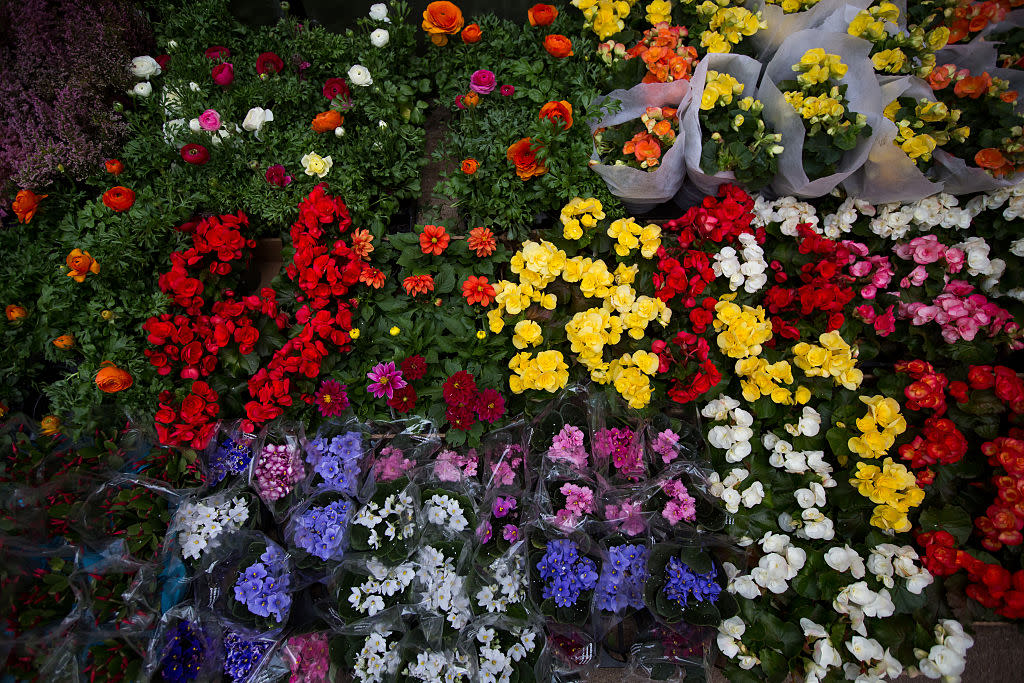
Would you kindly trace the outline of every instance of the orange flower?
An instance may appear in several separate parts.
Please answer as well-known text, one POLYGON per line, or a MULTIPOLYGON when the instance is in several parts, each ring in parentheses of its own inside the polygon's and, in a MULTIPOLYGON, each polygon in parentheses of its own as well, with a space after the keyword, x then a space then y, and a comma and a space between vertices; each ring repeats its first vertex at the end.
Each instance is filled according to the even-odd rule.
POLYGON ((489 305, 496 295, 493 285, 489 284, 486 277, 469 276, 463 284, 463 295, 466 299, 469 305, 478 304, 485 307, 489 305))
POLYGON ((987 73, 983 73, 979 76, 968 76, 960 80, 955 84, 954 89, 955 94, 960 97, 968 97, 972 99, 977 99, 988 91, 992 83, 992 77, 987 73))
POLYGON ((461 37, 464 43, 471 44, 479 42, 482 37, 482 31, 478 24, 474 23, 466 26, 461 33, 461 37))
POLYGON ((17 322, 26 317, 27 315, 27 310, 23 307, 19 305, 10 304, 5 307, 5 315, 8 321, 13 322, 17 322))
POLYGON ((468 158, 463 160, 461 164, 461 169, 464 174, 468 175, 472 175, 478 170, 479 164, 474 158, 468 158))
POLYGON ((532 138, 526 137, 512 144, 508 149, 506 155, 507 159, 514 163, 518 177, 524 181, 536 176, 546 173, 547 169, 543 162, 536 160, 536 154, 540 147, 534 148, 532 138))
POLYGON ((464 104, 468 107, 476 107, 479 103, 479 95, 475 92, 471 92, 466 94, 463 98, 464 104))
POLYGON ((656 166, 661 155, 661 147, 656 138, 646 131, 642 131, 633 136, 631 140, 625 143, 623 150, 624 155, 634 155, 637 161, 645 168, 656 166))
POLYGON ((88 273, 98 274, 100 271, 100 265, 91 256, 88 251, 84 252, 81 249, 75 248, 69 254, 66 259, 66 264, 70 270, 67 274, 68 277, 72 277, 75 281, 80 283, 84 281, 88 273))
POLYGON ((374 252, 373 240, 373 236, 368 230, 362 229, 357 229, 352 232, 351 237, 351 248, 361 259, 366 260, 370 253, 374 252))
POLYGON ((102 200, 106 206, 116 212, 122 212, 131 208, 135 200, 135 194, 131 189, 121 186, 115 186, 106 191, 103 195, 102 200))
POLYGON ((53 343, 58 349, 65 350, 72 348, 75 343, 75 339, 73 335, 65 334, 54 339, 53 343))
POLYGON ((928 75, 927 80, 933 90, 942 90, 948 86, 956 72, 956 67, 951 64, 947 64, 933 68, 932 72, 928 75))
POLYGON ((464 25, 464 19, 461 11, 454 3, 443 0, 429 3, 423 14, 422 28, 430 35, 430 39, 435 45, 442 46, 447 44, 449 36, 460 32, 464 25))
POLYGON ((30 190, 23 189, 18 192, 12 205, 12 209, 17 216, 19 223, 29 223, 34 216, 38 208, 40 201, 49 195, 37 195, 30 190))
POLYGON ((128 372, 118 367, 111 361, 103 361, 101 369, 96 373, 95 382, 99 389, 106 393, 115 393, 130 388, 133 383, 133 378, 128 372))
POLYGON ((57 416, 51 415, 46 415, 40 422, 40 433, 46 436, 50 436, 60 433, 61 421, 57 416))
POLYGON ((491 230, 485 227, 477 227, 470 231, 467 243, 468 248, 475 253, 477 257, 483 258, 492 254, 496 249, 496 240, 491 230))
POLYGON ((977 166, 983 168, 992 170, 1000 168, 1007 164, 1006 160, 998 149, 994 148, 986 148, 981 150, 975 155, 974 160, 977 166))
POLYGON ((1018 92, 1014 90, 1007 90, 1000 95, 1000 99, 1004 102, 1012 104, 1017 100, 1018 96, 1018 92))
POLYGON ((403 286, 410 296, 432 292, 434 288, 434 282, 432 276, 428 274, 427 275, 411 276, 404 279, 403 286))
POLYGON ((544 47, 548 53, 557 58, 564 58, 573 55, 572 46, 570 39, 563 35, 557 34, 552 34, 545 37, 544 42, 544 47))
POLYGON ((313 120, 311 126, 314 131, 318 133, 322 133, 331 132, 342 125, 344 119, 338 111, 333 109, 317 114, 313 120))
POLYGON ((536 27, 545 27, 550 25, 558 15, 558 11, 556 7, 548 4, 537 4, 528 9, 528 19, 531 26, 536 27))
POLYGON ((557 126, 560 122, 563 130, 569 130, 573 123, 573 112, 572 105, 567 101, 563 100, 561 101, 551 101, 543 105, 540 110, 539 115, 540 120, 547 119, 557 126))
POLYGON ((105 170, 109 173, 116 176, 123 172, 124 167, 122 162, 116 159, 110 159, 105 162, 105 170))
POLYGON ((443 226, 425 225, 422 233, 420 234, 419 239, 422 253, 426 254, 439 255, 447 248, 450 242, 450 237, 443 226))
POLYGON ((365 264, 360 274, 358 281, 379 290, 383 285, 386 279, 386 275, 380 270, 374 267, 365 264))

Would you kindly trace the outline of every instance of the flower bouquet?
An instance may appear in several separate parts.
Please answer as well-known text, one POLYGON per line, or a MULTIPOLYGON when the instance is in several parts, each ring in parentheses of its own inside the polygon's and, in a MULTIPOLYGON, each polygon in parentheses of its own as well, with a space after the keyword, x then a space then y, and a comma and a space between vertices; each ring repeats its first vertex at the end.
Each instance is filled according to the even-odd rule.
POLYGON ((667 623, 674 624, 682 621, 695 626, 717 626, 722 620, 735 614, 739 607, 731 594, 723 590, 724 575, 709 553, 698 548, 671 544, 659 544, 652 549, 647 565, 649 576, 644 592, 645 603, 657 617, 667 623))
MULTIPOLYGON (((689 32, 686 26, 678 25, 671 25, 666 21, 643 32, 636 44, 627 50, 623 44, 609 40, 598 46, 598 54, 605 63, 624 76, 634 76, 627 86, 635 85, 637 78, 633 65, 628 63, 637 58, 646 71, 642 78, 642 83, 662 83, 689 79, 698 58, 697 50, 687 44, 689 32)), ((613 76, 614 81, 620 80, 613 76)))
POLYGON ((330 666, 330 649, 329 632, 323 631, 314 631, 292 635, 286 640, 281 650, 281 655, 290 672, 289 683, 328 683, 328 678, 330 666))
POLYGON ((399 648, 403 633, 390 623, 379 623, 368 632, 336 637, 331 640, 330 647, 332 661, 341 668, 350 671, 354 680, 360 683, 384 683, 394 680, 402 663, 402 654, 399 648))
POLYGON ((481 507, 481 522, 476 528, 476 539, 479 545, 480 557, 488 560, 502 557, 508 553, 525 537, 525 525, 530 519, 530 511, 523 492, 515 493, 508 489, 498 489, 487 492, 481 507))
POLYGON ((576 529, 588 528, 596 518, 598 510, 598 487, 594 481, 578 477, 570 479, 554 477, 544 480, 543 491, 538 492, 540 499, 540 519, 546 523, 550 524, 567 533, 576 529))
POLYGON ((485 683, 504 681, 511 683, 529 683, 548 680, 541 666, 541 660, 544 641, 543 631, 536 625, 518 623, 496 618, 481 622, 471 630, 469 635, 476 647, 476 669, 479 680, 485 683))
POLYGON ((176 540, 182 559, 197 562, 201 561, 202 556, 218 548, 235 532, 247 525, 252 526, 251 521, 258 514, 259 503, 251 493, 231 496, 231 492, 217 494, 192 502, 184 502, 178 508, 168 531, 169 534, 176 534, 176 540))
POLYGON ((205 592, 228 624, 247 635, 280 633, 285 627, 292 607, 293 578, 288 554, 279 546, 258 532, 240 532, 233 537, 231 545, 222 547, 220 551, 204 558, 203 577, 205 592))
POLYGON ((419 491, 403 477, 390 482, 379 484, 371 498, 358 509, 349 527, 351 549, 358 552, 367 552, 392 562, 406 559, 414 548, 418 532, 416 521, 419 504, 419 491))
POLYGON ((253 454, 252 450, 255 439, 252 435, 246 434, 239 429, 234 429, 229 431, 223 429, 221 438, 212 441, 206 450, 206 460, 209 483, 213 485, 219 485, 224 481, 230 482, 237 476, 247 474, 253 454))
POLYGON ((424 641, 421 633, 408 632, 400 645, 402 656, 402 663, 399 667, 397 677, 393 679, 399 683, 432 683, 439 680, 452 683, 472 683, 475 672, 473 665, 476 660, 472 642, 464 641, 452 648, 436 648, 424 641))
POLYGON ((784 44, 791 43, 791 36, 801 31, 820 27, 838 10, 848 5, 861 9, 872 3, 870 0, 783 0, 755 0, 750 7, 763 21, 763 27, 751 37, 751 41, 758 52, 757 56, 764 62, 774 54, 784 49, 784 44))
POLYGON ((514 619, 528 619, 526 604, 528 581, 527 562, 525 549, 521 544, 515 551, 491 560, 485 555, 479 555, 475 558, 475 568, 469 579, 468 588, 474 613, 478 616, 490 614, 505 615, 514 619))
POLYGON ((305 443, 305 461, 310 467, 310 472, 305 481, 306 488, 312 491, 331 490, 355 498, 361 495, 362 476, 367 465, 366 450, 366 436, 356 427, 347 426, 341 429, 322 428, 317 437, 305 443))
POLYGON ((285 535, 297 569, 323 573, 334 564, 342 560, 347 549, 351 524, 357 505, 353 500, 336 491, 322 491, 298 506, 290 513, 285 535))
POLYGON ((302 436, 285 428, 280 434, 266 430, 255 448, 250 470, 250 486, 255 489, 261 500, 269 508, 276 519, 282 518, 298 497, 297 487, 307 476, 306 468, 303 460, 302 436))
POLYGON ((442 487, 426 484, 421 490, 420 526, 427 532, 439 533, 446 538, 470 537, 477 528, 476 502, 468 492, 459 492, 456 486, 442 487))
POLYGON ((574 534, 570 537, 558 534, 549 539, 539 531, 530 536, 529 566, 531 599, 544 615, 559 623, 581 625, 587 623, 598 578, 597 562, 589 556, 590 539, 586 536, 574 534))
POLYGON ((945 47, 950 33, 946 26, 939 26, 927 31, 921 26, 906 27, 906 20, 900 16, 900 7, 887 1, 857 12, 852 18, 846 19, 855 9, 848 6, 834 17, 848 24, 844 27, 835 27, 852 35, 872 42, 870 57, 875 70, 878 74, 901 75, 913 75, 924 79, 930 74, 936 62, 935 53, 945 47))
POLYGON ((223 657, 223 641, 218 620, 209 614, 199 612, 191 606, 178 606, 165 613, 150 642, 145 665, 145 672, 148 679, 168 683, 212 683, 220 680, 223 657))
POLYGON ((233 683, 248 683, 261 677, 271 678, 283 676, 287 669, 279 654, 278 648, 279 642, 273 639, 248 636, 233 630, 226 630, 223 642, 225 659, 222 672, 229 677, 233 683))
POLYGON ((713 631, 707 627, 694 626, 683 622, 669 625, 659 621, 653 624, 638 635, 631 652, 631 668, 638 674, 656 680, 676 680, 688 678, 692 675, 700 675, 707 669, 713 631))
POLYGON ((603 164, 628 167, 652 172, 658 166, 665 151, 674 146, 679 130, 679 123, 676 108, 663 106, 661 107, 648 107, 638 120, 605 128, 598 128, 594 133, 595 146, 603 164))
POLYGON ((417 565, 412 596, 413 608, 420 618, 420 629, 429 642, 452 642, 473 618, 467 578, 469 544, 462 540, 451 541, 436 539, 429 539, 422 542, 416 551, 415 560, 417 565))
POLYGON ((388 565, 375 556, 369 556, 366 560, 348 561, 332 576, 330 591, 333 600, 326 606, 325 619, 337 625, 364 628, 384 616, 392 615, 397 617, 401 607, 412 604, 412 583, 416 574, 416 564, 410 560, 388 565))

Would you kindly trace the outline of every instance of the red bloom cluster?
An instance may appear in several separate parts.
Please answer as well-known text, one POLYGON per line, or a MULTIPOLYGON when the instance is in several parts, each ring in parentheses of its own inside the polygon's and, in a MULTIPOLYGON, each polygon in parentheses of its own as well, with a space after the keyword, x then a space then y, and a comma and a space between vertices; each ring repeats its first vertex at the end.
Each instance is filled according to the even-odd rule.
POLYGON ((967 572, 969 581, 966 591, 967 596, 1008 619, 1024 619, 1024 569, 1013 573, 996 563, 987 563, 974 557, 966 552, 955 548, 955 538, 945 530, 918 534, 917 543, 926 550, 921 563, 935 576, 950 576, 962 568, 967 572))
POLYGON ((678 403, 690 402, 717 385, 721 379, 721 374, 709 357, 710 346, 706 339, 685 331, 680 331, 670 344, 660 340, 652 341, 652 352, 659 356, 659 373, 671 373, 671 385, 667 393, 672 400, 678 403))
POLYGON ((953 464, 960 461, 966 453, 968 445, 967 440, 951 420, 944 418, 932 417, 927 419, 921 433, 910 442, 899 447, 899 455, 905 461, 909 462, 913 469, 925 468, 937 464, 953 464))
POLYGON ((912 411, 933 410, 936 417, 941 417, 947 411, 946 396, 946 390, 949 383, 947 377, 941 373, 936 372, 933 366, 926 361, 918 360, 896 362, 895 367, 896 372, 909 375, 914 381, 905 388, 904 393, 907 400, 905 407, 912 411))
POLYGON ((167 390, 159 395, 159 409, 154 420, 160 443, 171 446, 187 446, 198 449, 204 449, 216 431, 217 425, 216 419, 220 409, 217 393, 204 381, 194 381, 187 395, 178 404, 173 394, 167 390))
POLYGON ((453 429, 467 431, 476 423, 477 418, 484 422, 493 423, 505 414, 505 402, 503 396, 496 390, 490 388, 479 390, 474 375, 464 371, 459 371, 450 376, 442 386, 442 396, 447 406, 446 418, 453 429))
POLYGON ((1013 414, 1018 415, 1024 413, 1024 380, 1020 379, 1012 369, 1002 366, 971 366, 968 373, 968 385, 970 389, 981 390, 993 389, 996 397, 1008 407, 1013 414))
POLYGON ((990 466, 1003 468, 1007 474, 993 477, 992 481, 997 489, 997 499, 986 509, 986 514, 975 519, 975 526, 984 536, 981 542, 986 549, 995 552, 1004 546, 1017 546, 1024 543, 1024 536, 1021 532, 1024 527, 1024 440, 1012 437, 1000 437, 992 441, 982 444, 981 450, 987 456, 990 466))

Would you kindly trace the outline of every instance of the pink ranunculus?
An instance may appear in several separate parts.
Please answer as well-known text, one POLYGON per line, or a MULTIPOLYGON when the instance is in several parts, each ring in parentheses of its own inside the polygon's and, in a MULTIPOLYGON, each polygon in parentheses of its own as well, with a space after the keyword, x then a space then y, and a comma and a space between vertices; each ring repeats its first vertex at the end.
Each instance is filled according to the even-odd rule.
POLYGON ((230 51, 227 47, 221 46, 210 46, 204 53, 205 57, 214 60, 222 60, 230 57, 230 51))
POLYGON ((948 248, 945 253, 945 258, 947 263, 948 269, 951 273, 958 273, 963 267, 965 260, 965 254, 961 249, 955 248, 948 248))
POLYGON ((215 131, 220 129, 221 125, 221 119, 217 111, 212 109, 208 109, 198 116, 198 118, 201 129, 208 131, 215 131))
POLYGON ((234 79, 233 65, 230 63, 222 63, 213 67, 211 74, 215 84, 222 86, 230 85, 234 79))
POLYGON ((491 71, 482 69, 476 71, 471 75, 470 82, 470 89, 479 94, 484 95, 491 93, 496 88, 496 81, 494 73, 491 71))
POLYGON ((291 183, 293 179, 291 175, 287 175, 286 170, 282 164, 275 164, 268 167, 265 175, 267 182, 278 187, 284 187, 291 183))
POLYGON ((509 84, 505 84, 500 87, 500 93, 504 96, 509 97, 507 96, 512 96, 515 92, 515 87, 509 84))

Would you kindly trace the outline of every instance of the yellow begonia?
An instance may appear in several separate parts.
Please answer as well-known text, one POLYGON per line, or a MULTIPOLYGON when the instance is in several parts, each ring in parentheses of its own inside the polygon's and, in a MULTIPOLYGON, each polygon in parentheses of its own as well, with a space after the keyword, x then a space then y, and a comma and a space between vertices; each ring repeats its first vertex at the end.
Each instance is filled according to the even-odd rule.
POLYGON ((595 298, 603 298, 607 296, 611 287, 614 283, 614 277, 603 260, 598 259, 591 262, 587 268, 582 271, 579 281, 579 286, 584 296, 595 298))
POLYGON ((631 284, 634 282, 640 268, 637 265, 627 266, 623 263, 620 263, 614 272, 614 280, 616 284, 631 284))
POLYGON ((705 110, 710 110, 718 104, 728 105, 732 103, 735 96, 742 95, 745 86, 729 74, 712 71, 708 71, 704 91, 702 95, 700 109, 705 110))
POLYGON ((534 359, 533 354, 526 352, 517 353, 509 363, 509 369, 515 373, 509 377, 510 388, 513 392, 518 394, 528 389, 534 389, 546 391, 553 393, 564 387, 568 381, 568 368, 560 351, 554 350, 540 352, 534 359))
POLYGON ((701 45, 707 53, 729 53, 731 50, 731 45, 727 39, 721 34, 715 31, 704 31, 701 35, 701 45))
MULTIPOLYGON (((732 45, 737 44, 745 37, 753 35, 760 29, 766 26, 765 22, 757 15, 742 7, 731 6, 717 9, 709 22, 709 27, 711 31, 719 33, 727 43, 732 45)), ((722 50, 727 53, 730 50, 722 50)))
POLYGON ((646 6, 646 19, 652 26, 662 22, 667 22, 671 20, 671 4, 670 0, 654 0, 646 6))
POLYGON ((514 328, 513 345, 518 349, 523 349, 529 346, 538 346, 543 340, 541 328, 535 321, 529 320, 524 320, 517 323, 514 328))
POLYGON ((858 493, 877 505, 870 523, 878 528, 900 532, 905 532, 911 528, 906 513, 924 500, 924 491, 917 485, 915 475, 904 466, 887 457, 881 467, 858 462, 854 478, 850 479, 850 484, 858 489, 858 493))
POLYGON ((714 321, 715 330, 719 331, 717 342, 720 350, 731 358, 744 358, 748 356, 758 356, 761 352, 761 345, 772 338, 772 322, 765 320, 765 310, 761 307, 754 308, 747 306, 742 307, 723 297, 715 306, 716 317, 714 321))
POLYGON ((629 15, 630 9, 635 0, 572 0, 572 4, 583 12, 586 27, 590 27, 602 41, 624 29, 625 25, 623 19, 629 15))
POLYGON ((510 268, 513 273, 519 275, 521 283, 530 285, 538 289, 542 289, 552 282, 561 274, 566 262, 566 253, 548 241, 535 242, 527 241, 522 244, 522 249, 513 256, 510 262, 510 268))
POLYGON ((505 325, 500 308, 496 308, 488 311, 487 315, 489 327, 492 333, 497 334, 501 332, 505 325))
POLYGON ((948 107, 944 103, 936 101, 920 100, 915 109, 915 115, 922 120, 928 122, 937 122, 942 121, 949 117, 950 111, 948 107))
POLYGON ((894 399, 878 395, 871 397, 859 397, 869 408, 868 414, 856 420, 856 425, 861 434, 848 440, 848 446, 851 451, 864 458, 878 458, 884 456, 894 444, 896 437, 906 431, 907 425, 905 419, 900 413, 899 403, 894 399))
POLYGON ((901 135, 905 140, 900 144, 900 148, 912 159, 919 159, 928 160, 936 148, 937 144, 934 138, 928 134, 912 135, 907 136, 903 134, 904 129, 901 129, 901 135))
POLYGON ((836 330, 819 336, 820 346, 801 342, 793 346, 792 350, 795 356, 793 363, 809 377, 832 377, 834 383, 851 390, 858 388, 863 380, 863 372, 857 368, 852 348, 842 338, 836 330))
POLYGON ((614 387, 628 402, 631 408, 640 409, 647 406, 653 393, 649 378, 627 353, 619 359, 612 361, 608 374, 614 387))
POLYGON ((810 8, 817 4, 821 0, 768 0, 769 4, 779 5, 785 14, 800 12, 810 8))
POLYGON ((900 73, 904 68, 907 62, 906 54, 899 48, 893 48, 878 52, 870 58, 876 71, 894 74, 900 73))
POLYGON ((825 82, 830 79, 842 79, 848 71, 848 66, 842 62, 839 55, 825 53, 824 48, 813 48, 805 52, 798 64, 793 66, 793 70, 799 72, 797 79, 800 84, 806 86, 825 82))
POLYGON ((763 396, 767 396, 775 403, 787 405, 792 405, 799 402, 804 404, 809 397, 809 391, 805 394, 798 392, 804 387, 799 387, 797 396, 785 385, 792 385, 794 381, 791 365, 784 360, 770 365, 767 360, 755 356, 736 360, 735 373, 740 379, 742 393, 745 400, 749 402, 755 401, 763 396), (798 395, 802 397, 806 396, 802 402, 797 400, 798 395))
POLYGON ((563 238, 577 241, 583 237, 585 230, 595 227, 598 221, 606 217, 601 202, 593 197, 585 199, 576 197, 563 207, 560 213, 560 220, 563 225, 563 238))
POLYGON ((605 345, 612 345, 617 343, 621 340, 622 327, 621 318, 602 308, 593 308, 576 313, 573 317, 564 327, 573 352, 581 355, 581 360, 586 364, 586 360, 596 356, 600 363, 600 357, 605 345))

